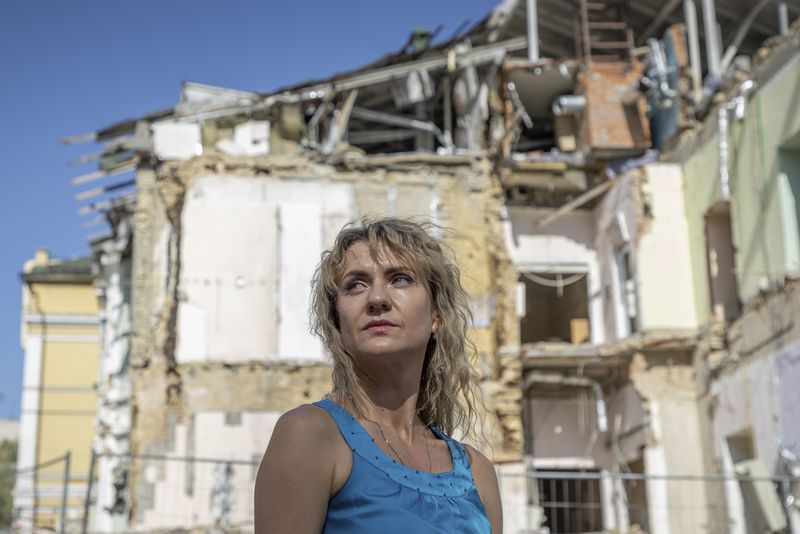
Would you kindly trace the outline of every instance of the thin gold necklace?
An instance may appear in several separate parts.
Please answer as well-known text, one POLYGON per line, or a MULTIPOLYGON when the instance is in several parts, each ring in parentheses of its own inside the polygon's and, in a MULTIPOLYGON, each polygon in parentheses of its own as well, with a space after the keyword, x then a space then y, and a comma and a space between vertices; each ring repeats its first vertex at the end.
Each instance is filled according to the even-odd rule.
MULTIPOLYGON (((370 419, 365 416, 364 415, 364 419, 376 425, 381 435, 382 439, 403 465, 408 465, 401 457, 396 450, 387 439, 381 425, 377 422, 370 419)), ((432 472, 432 459, 431 455, 430 448, 427 437, 423 436, 426 446, 429 464, 428 472, 432 472)))

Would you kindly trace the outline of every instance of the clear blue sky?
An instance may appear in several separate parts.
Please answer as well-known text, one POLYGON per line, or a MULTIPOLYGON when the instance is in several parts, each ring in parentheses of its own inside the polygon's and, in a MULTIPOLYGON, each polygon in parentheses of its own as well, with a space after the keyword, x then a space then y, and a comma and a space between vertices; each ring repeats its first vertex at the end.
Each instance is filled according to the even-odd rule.
POLYGON ((0 417, 19 418, 23 357, 19 344, 21 282, 18 274, 37 247, 47 247, 55 258, 88 255, 87 237, 104 228, 83 226, 91 217, 79 217, 70 178, 95 170, 92 164, 68 168, 68 160, 97 149, 91 144, 63 147, 57 141, 64 136, 93 131, 123 119, 176 105, 182 81, 187 80, 253 91, 264 91, 353 68, 401 48, 413 28, 445 25, 439 39, 448 37, 466 18, 476 23, 494 7, 496 0, 408 0, 401 2, 354 0, 289 2, 230 0, 124 0, 5 0, 0 3, 0 105, 3 109, 0 133, 0 203, 0 395, 0 417))

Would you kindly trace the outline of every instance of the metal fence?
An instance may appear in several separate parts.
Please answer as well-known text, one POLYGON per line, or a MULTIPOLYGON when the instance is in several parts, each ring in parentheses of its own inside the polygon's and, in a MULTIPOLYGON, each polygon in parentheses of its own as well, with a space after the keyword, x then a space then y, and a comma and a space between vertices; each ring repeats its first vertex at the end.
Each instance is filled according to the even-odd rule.
MULTIPOLYGON (((639 473, 615 473, 595 471, 573 471, 551 470, 525 473, 527 509, 525 525, 508 526, 507 532, 562 534, 611 532, 618 533, 684 533, 775 532, 800 534, 800 507, 797 500, 800 495, 800 478, 793 476, 757 476, 745 473, 715 476, 665 475, 647 475, 639 473)), ((501 488, 509 486, 502 479, 515 475, 501 474, 501 488)), ((514 498, 510 495, 503 495, 504 501, 514 498)))
POLYGON ((253 532, 253 487, 260 459, 241 460, 221 458, 182 457, 167 455, 129 455, 92 452, 88 480, 75 481, 71 476, 69 453, 37 465, 14 470, 0 471, 0 478, 14 478, 14 507, 11 529, 0 531, 16 534, 98 534, 126 532, 163 533, 243 534, 253 532))
POLYGON ((63 455, 33 466, 29 466, 0 472, 0 478, 13 479, 14 506, 12 512, 12 522, 9 530, 16 533, 55 532, 63 534, 69 531, 70 522, 76 523, 75 513, 70 516, 67 511, 83 509, 76 501, 83 500, 84 494, 70 491, 71 483, 71 454, 68 452, 63 455))
MULTIPOLYGON (((800 476, 760 476, 740 469, 737 474, 713 476, 651 475, 633 472, 616 473, 601 471, 539 470, 516 474, 501 471, 500 484, 507 517, 505 532, 514 534, 633 533, 682 533, 776 532, 800 534, 800 476), (514 509, 514 503, 521 503, 523 510, 514 509)), ((17 509, 12 533, 48 532, 94 534, 117 532, 165 533, 248 533, 253 531, 253 487, 260 459, 201 458, 164 455, 93 454, 88 484, 79 496, 70 491, 70 458, 69 454, 39 465, 0 474, 17 478, 17 502, 27 502, 31 505, 17 509)))
POLYGON ((86 498, 86 520, 81 530, 82 534, 128 531, 155 533, 165 532, 240 533, 253 532, 253 489, 260 458, 246 460, 226 458, 208 458, 166 455, 93 454, 90 483, 86 498))

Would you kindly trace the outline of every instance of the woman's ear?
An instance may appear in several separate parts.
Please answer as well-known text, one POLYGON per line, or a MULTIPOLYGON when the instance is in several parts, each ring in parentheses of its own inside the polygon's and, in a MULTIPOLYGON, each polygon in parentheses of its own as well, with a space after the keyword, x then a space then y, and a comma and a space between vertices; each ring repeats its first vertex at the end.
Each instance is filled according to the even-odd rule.
POLYGON ((433 334, 436 334, 439 328, 440 328, 440 324, 439 315, 434 311, 432 314, 432 330, 431 330, 433 334))

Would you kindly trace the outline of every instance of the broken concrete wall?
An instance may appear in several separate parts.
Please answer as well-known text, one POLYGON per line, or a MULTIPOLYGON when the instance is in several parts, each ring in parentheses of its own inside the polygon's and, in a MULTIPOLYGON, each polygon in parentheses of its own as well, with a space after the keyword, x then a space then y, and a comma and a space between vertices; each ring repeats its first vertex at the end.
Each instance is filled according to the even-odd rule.
POLYGON ((705 475, 706 459, 701 445, 703 428, 691 352, 682 350, 660 350, 634 354, 629 367, 629 377, 636 391, 641 397, 647 413, 649 435, 644 451, 644 473, 655 477, 647 481, 648 511, 650 524, 654 532, 691 532, 714 531, 709 525, 721 525, 720 518, 713 519, 720 508, 710 485, 693 481, 669 481, 661 477, 668 474, 705 475))
MULTIPOLYGON (((777 440, 782 440, 785 444, 800 443, 800 412, 797 408, 797 377, 800 370, 798 360, 800 352, 800 328, 793 319, 800 314, 800 283, 793 281, 779 291, 762 299, 745 310, 741 318, 731 325, 727 358, 720 361, 709 360, 712 375, 710 395, 714 448, 718 463, 724 459, 730 446, 726 440, 732 437, 749 436, 752 457, 760 459, 770 472, 775 472, 778 464, 777 440)), ((795 444, 795 453, 800 452, 795 444)))
MULTIPOLYGON (((237 158, 210 154, 188 162, 165 162, 156 174, 142 169, 136 220, 140 223, 134 255, 134 296, 150 295, 133 320, 151 336, 137 332, 133 373, 133 447, 135 453, 199 456, 189 429, 203 419, 207 435, 226 436, 224 458, 250 459, 266 447, 271 427, 262 423, 297 405, 319 399, 330 389, 330 367, 317 340, 308 333, 308 302, 310 277, 323 249, 328 247, 343 224, 365 214, 391 213, 404 216, 421 215, 459 231, 455 237, 444 234, 463 270, 465 287, 473 298, 473 333, 489 411, 487 434, 496 461, 519 460, 522 440, 519 410, 519 362, 497 358, 498 346, 514 336, 503 332, 506 303, 514 288, 498 290, 498 280, 503 281, 504 249, 490 246, 500 226, 488 220, 500 212, 500 198, 481 159, 461 158, 437 166, 414 157, 368 158, 335 168, 300 157, 237 158), (226 437, 235 432, 209 415, 224 411, 241 421, 250 437, 243 441, 226 437)), ((158 499, 159 488, 185 484, 185 480, 170 478, 173 468, 157 468, 158 460, 139 460, 134 469, 134 510, 137 523, 155 527, 158 507, 184 505, 206 497, 177 495, 173 504, 158 499)))
POLYGON ((784 275, 797 269, 794 264, 797 217, 797 179, 786 172, 782 158, 795 144, 800 127, 799 106, 786 104, 796 98, 800 81, 800 54, 791 49, 785 54, 777 54, 773 61, 767 60, 751 74, 755 89, 751 90, 740 84, 730 97, 711 113, 702 128, 687 134, 676 148, 665 155, 669 160, 680 163, 683 167, 686 198, 686 211, 689 224, 696 313, 699 323, 706 323, 712 315, 708 277, 708 260, 706 256, 705 215, 719 203, 730 202, 733 247, 736 252, 734 266, 740 302, 746 302, 755 297, 760 290, 779 285, 784 275), (719 114, 724 112, 728 128, 721 140, 719 114))

